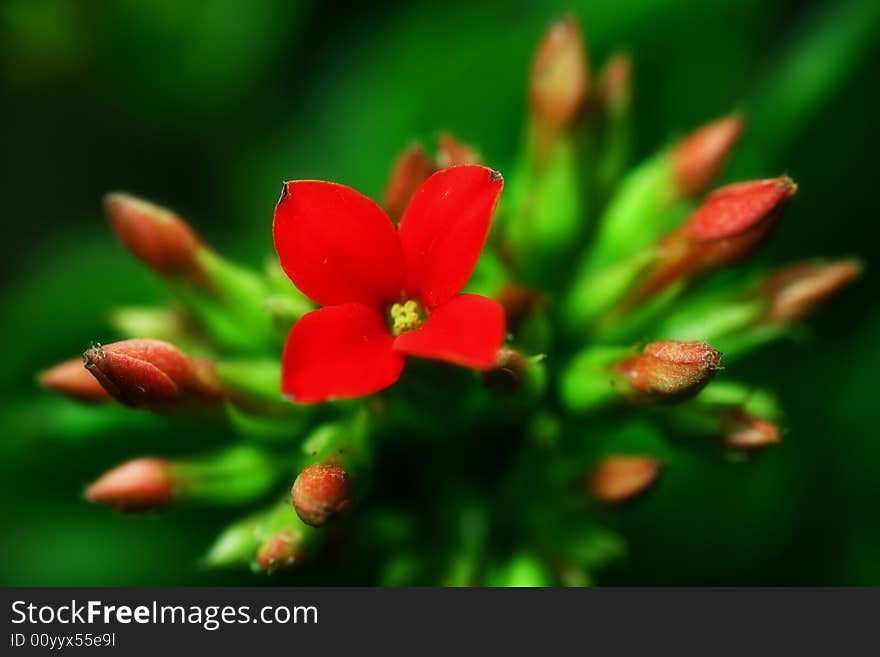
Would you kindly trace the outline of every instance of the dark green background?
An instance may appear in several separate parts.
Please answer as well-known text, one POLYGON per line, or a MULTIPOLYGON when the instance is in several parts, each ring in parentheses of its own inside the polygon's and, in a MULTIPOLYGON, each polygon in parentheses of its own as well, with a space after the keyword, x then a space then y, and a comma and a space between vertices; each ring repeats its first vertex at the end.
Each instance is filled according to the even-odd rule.
POLYGON ((619 527, 631 542, 629 560, 600 576, 599 583, 684 584, 880 584, 880 404, 876 401, 880 310, 874 303, 877 256, 878 48, 880 26, 876 1, 802 3, 759 0, 527 2, 292 3, 279 0, 240 2, 6 0, 0 7, 0 118, 5 165, 2 177, 2 408, 0 412, 0 584, 206 584, 270 579, 200 572, 193 564, 230 514, 192 509, 142 517, 124 517, 80 501, 83 484, 119 461, 141 453, 184 454, 226 438, 221 428, 191 425, 185 440, 163 420, 137 416, 130 429, 61 439, 32 379, 35 370, 82 351, 90 340, 108 340, 105 315, 112 306, 162 299, 157 283, 116 244, 101 213, 100 198, 108 190, 124 189, 179 209, 214 244, 235 258, 256 264, 272 251, 269 223, 281 179, 327 178, 379 196, 392 158, 408 141, 449 129, 480 148, 490 164, 504 172, 514 157, 523 124, 525 75, 535 43, 550 20, 570 8, 582 20, 594 63, 623 45, 636 57, 636 152, 640 159, 672 136, 734 108, 756 109, 750 133, 726 178, 790 174, 800 183, 799 197, 766 255, 779 262, 814 255, 862 255, 868 274, 815 322, 812 342, 774 346, 735 366, 735 371, 778 392, 787 411, 785 442, 745 468, 697 459, 667 475, 652 496, 622 514, 619 527), (776 74, 817 28, 831 33, 792 89, 778 88, 776 74), (797 122, 774 122, 774 108, 810 88, 841 49, 847 53, 797 122))

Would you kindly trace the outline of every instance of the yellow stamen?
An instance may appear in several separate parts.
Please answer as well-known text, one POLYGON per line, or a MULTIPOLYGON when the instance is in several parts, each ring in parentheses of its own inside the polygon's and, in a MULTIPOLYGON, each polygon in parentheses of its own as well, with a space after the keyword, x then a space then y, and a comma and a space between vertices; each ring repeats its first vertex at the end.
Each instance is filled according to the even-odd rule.
POLYGON ((394 303, 389 310, 390 322, 390 330, 394 336, 398 336, 402 333, 420 327, 425 319, 425 312, 421 305, 415 300, 408 300, 402 303, 394 303))

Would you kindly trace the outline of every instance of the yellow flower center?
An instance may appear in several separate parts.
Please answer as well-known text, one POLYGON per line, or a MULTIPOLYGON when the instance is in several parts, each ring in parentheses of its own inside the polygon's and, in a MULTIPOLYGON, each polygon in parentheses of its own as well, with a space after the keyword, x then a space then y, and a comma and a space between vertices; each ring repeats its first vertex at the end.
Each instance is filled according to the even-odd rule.
POLYGON ((421 304, 414 300, 407 300, 402 303, 394 303, 389 310, 389 318, 390 330, 394 336, 398 336, 404 332, 420 327, 427 316, 421 304))

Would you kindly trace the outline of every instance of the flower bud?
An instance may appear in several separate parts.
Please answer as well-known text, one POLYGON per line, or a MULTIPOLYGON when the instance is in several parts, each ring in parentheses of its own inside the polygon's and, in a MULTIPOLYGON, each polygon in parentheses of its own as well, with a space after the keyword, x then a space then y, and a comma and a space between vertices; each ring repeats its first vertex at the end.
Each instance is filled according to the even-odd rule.
POLYGON ((204 276, 197 256, 205 247, 191 227, 174 212, 124 193, 112 193, 105 196, 104 205, 116 233, 129 251, 154 271, 164 276, 189 280, 200 284, 204 282, 204 276))
POLYGON ((495 364, 489 369, 482 372, 482 381, 484 386, 491 391, 504 395, 512 395, 521 390, 525 382, 527 375, 528 362, 519 352, 508 348, 501 348, 497 354, 495 364))
POLYGON ((82 358, 77 358, 62 362, 38 374, 38 380, 41 386, 75 400, 88 403, 97 403, 109 401, 110 396, 100 383, 85 369, 82 358))
POLYGON ((421 145, 412 143, 398 158, 395 162, 385 189, 383 204, 389 216, 395 224, 399 221, 413 194, 425 180, 433 174, 435 170, 434 163, 421 145))
POLYGON ((178 410, 190 402, 205 404, 219 403, 223 396, 210 363, 189 357, 172 345, 161 341, 148 339, 133 339, 102 346, 98 345, 85 352, 85 366, 110 395, 122 403, 132 407, 160 411, 178 410))
POLYGON ((726 446, 740 450, 751 450, 760 449, 769 445, 775 444, 781 441, 779 429, 774 423, 751 414, 741 409, 736 409, 729 412, 724 420, 723 436, 722 441, 726 446))
POLYGON ((657 480, 663 467, 662 463, 652 457, 612 455, 605 458, 599 463, 589 478, 588 487, 593 496, 604 503, 616 504, 628 501, 646 490, 657 480))
POLYGON ((472 147, 458 140, 452 135, 448 133, 443 133, 439 135, 436 160, 438 169, 444 169, 452 166, 467 165, 475 165, 482 164, 482 159, 479 153, 472 147))
POLYGON ((743 129, 743 118, 738 115, 732 115, 715 121, 695 130, 680 141, 673 151, 673 168, 678 197, 695 196, 705 191, 716 177, 738 139, 743 129))
POLYGON ((629 300, 632 305, 654 294, 674 282, 688 278, 700 273, 733 265, 750 256, 763 242, 777 224, 789 202, 798 188, 789 177, 770 179, 732 184, 713 192, 706 200, 688 219, 683 226, 660 241, 657 247, 657 262, 648 273, 639 291, 629 300))
POLYGON ((589 86, 589 71, 584 44, 578 24, 573 17, 566 17, 553 24, 543 37, 538 47, 532 67, 530 82, 531 105, 537 123, 543 132, 552 132, 573 121, 584 105, 589 86))
POLYGON ((764 320, 771 323, 786 323, 800 320, 812 314, 822 302, 859 277, 862 271, 862 264, 856 260, 849 259, 831 263, 807 262, 794 264, 784 268, 769 277, 758 290, 758 295, 768 301, 768 307, 765 313, 764 320))
MULTIPOLYGON (((797 191, 797 186, 789 177, 783 177, 732 184, 716 190, 706 200, 689 218, 681 231, 692 240, 704 243, 711 243, 742 238, 755 231, 763 233, 774 224, 780 213, 797 191)), ((724 251, 730 259, 737 260, 740 249, 730 247, 724 251)), ((751 243, 754 239, 744 241, 751 243)))
POLYGON ((89 501, 109 505, 123 511, 141 511, 160 507, 171 501, 175 494, 176 484, 170 462, 160 458, 140 458, 121 464, 103 475, 87 488, 85 495, 89 501))
POLYGON ((258 566, 270 574, 282 570, 287 570, 302 563, 306 555, 301 534, 293 530, 281 530, 271 536, 262 543, 258 549, 256 559, 258 566))
POLYGON ((347 512, 351 506, 351 481, 348 473, 340 466, 324 463, 310 465, 301 472, 295 481, 291 491, 293 504, 297 515, 305 524, 320 528, 337 515, 347 512))
POLYGON ((631 389, 624 393, 641 402, 677 401, 693 396, 709 383, 721 366, 721 353, 707 345, 698 341, 686 342, 669 340, 650 343, 644 349, 642 353, 615 364, 614 369, 631 389))
POLYGON ((631 56, 627 53, 616 53, 606 62, 600 74, 598 84, 598 96, 607 115, 618 116, 628 111, 632 100, 632 71, 633 65, 631 56))

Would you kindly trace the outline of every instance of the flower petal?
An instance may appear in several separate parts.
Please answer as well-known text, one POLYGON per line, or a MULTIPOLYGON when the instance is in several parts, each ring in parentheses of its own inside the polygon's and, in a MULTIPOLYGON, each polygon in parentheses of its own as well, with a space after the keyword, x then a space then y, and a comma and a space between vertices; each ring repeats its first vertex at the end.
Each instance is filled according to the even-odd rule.
POLYGON ((294 326, 287 339, 282 360, 282 392, 291 395, 296 402, 316 402, 367 395, 392 385, 399 377, 406 359, 392 349, 393 339, 381 314, 373 308, 360 304, 345 304, 318 309, 303 316, 294 326))
POLYGON ((408 296, 418 298, 429 308, 435 308, 458 293, 467 282, 483 248, 491 218, 501 193, 503 181, 498 173, 481 166, 469 165, 454 167, 435 173, 415 192, 399 224, 399 235, 406 263, 406 287, 408 296))
POLYGON ((421 328, 402 333, 394 342, 394 350, 404 354, 440 360, 478 369, 487 369, 493 365, 498 351, 503 345, 505 334, 505 317, 503 307, 496 301, 478 295, 462 294, 435 309, 421 328))
POLYGON ((400 246, 393 224, 375 202, 346 186, 320 181, 293 181, 284 184, 281 198, 276 208, 273 229, 275 245, 283 269, 300 290, 318 304, 327 306, 348 303, 382 304, 399 298, 403 281, 403 261, 400 246))

